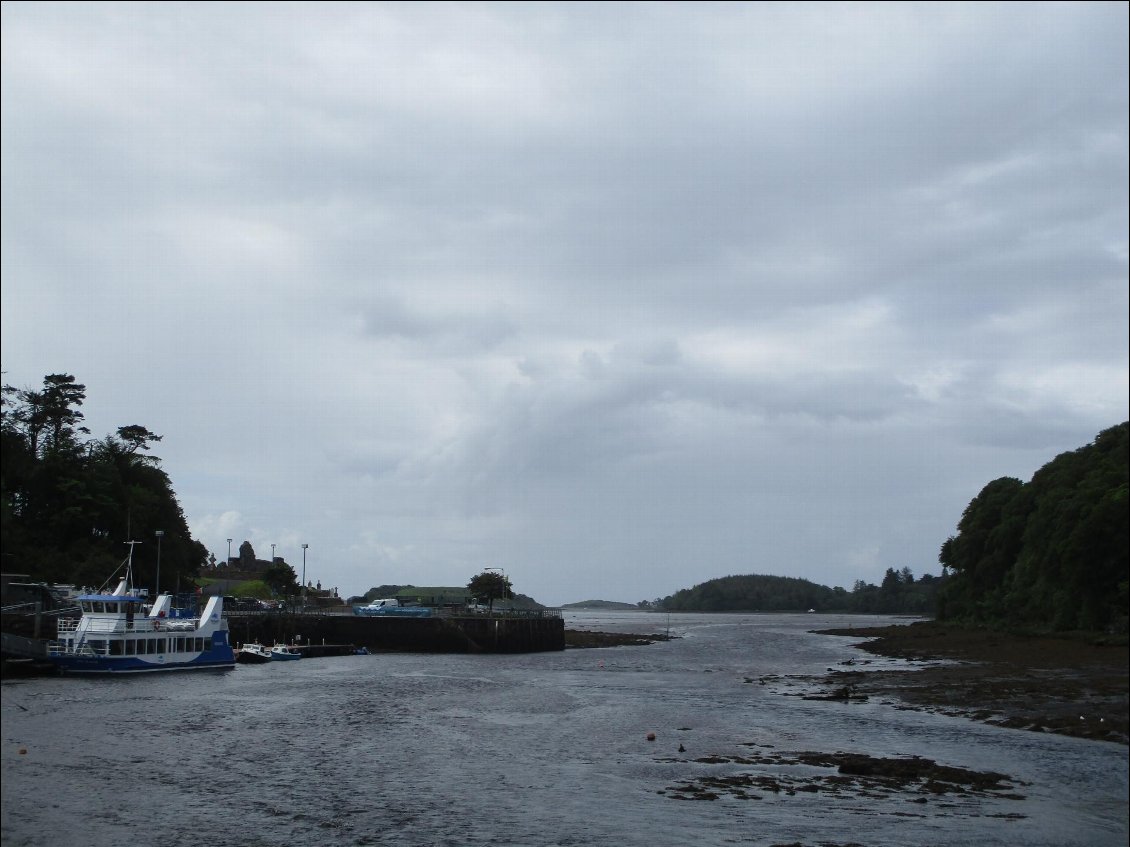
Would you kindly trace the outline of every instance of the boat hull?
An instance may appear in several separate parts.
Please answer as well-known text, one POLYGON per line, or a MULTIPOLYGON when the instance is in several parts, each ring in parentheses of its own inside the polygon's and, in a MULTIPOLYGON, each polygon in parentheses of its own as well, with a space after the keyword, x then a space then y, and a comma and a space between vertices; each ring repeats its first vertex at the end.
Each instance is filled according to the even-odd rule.
POLYGON ((157 657, 152 661, 129 656, 120 657, 71 655, 49 655, 48 659, 59 673, 65 674, 112 675, 124 675, 161 672, 227 669, 234 667, 235 657, 199 657, 188 661, 180 660, 163 662, 157 657))
POLYGON ((263 647, 246 645, 236 653, 236 662, 242 664, 263 664, 271 662, 273 657, 270 651, 263 647))

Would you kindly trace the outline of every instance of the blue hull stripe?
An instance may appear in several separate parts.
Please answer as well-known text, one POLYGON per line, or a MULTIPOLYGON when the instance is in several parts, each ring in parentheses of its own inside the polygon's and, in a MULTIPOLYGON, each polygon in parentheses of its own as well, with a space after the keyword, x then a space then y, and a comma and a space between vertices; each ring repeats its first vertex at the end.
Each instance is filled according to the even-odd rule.
POLYGON ((51 655, 47 658, 63 673, 139 673, 203 669, 228 668, 235 666, 234 654, 230 653, 226 656, 208 656, 202 655, 194 659, 163 662, 150 662, 131 657, 88 657, 68 655, 51 655))

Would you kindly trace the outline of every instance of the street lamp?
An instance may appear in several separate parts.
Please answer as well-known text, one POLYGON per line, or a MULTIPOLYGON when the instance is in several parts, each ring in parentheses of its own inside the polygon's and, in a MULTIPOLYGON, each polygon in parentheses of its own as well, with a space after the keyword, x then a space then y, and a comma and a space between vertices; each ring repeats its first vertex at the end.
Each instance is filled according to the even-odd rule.
POLYGON ((231 546, 232 540, 231 538, 227 538, 228 549, 227 558, 225 562, 225 566, 230 565, 231 557, 231 546))
POLYGON ((275 560, 275 554, 276 544, 271 544, 272 550, 272 554, 271 561, 272 565, 274 564, 275 560))
POLYGON ((309 545, 304 542, 301 546, 303 551, 302 585, 302 599, 303 611, 305 611, 306 597, 306 581, 305 577, 306 565, 306 551, 309 545))
POLYGON ((161 549, 161 541, 164 534, 163 530, 157 530, 155 533, 158 543, 157 563, 156 572, 156 594, 160 596, 160 571, 161 549))

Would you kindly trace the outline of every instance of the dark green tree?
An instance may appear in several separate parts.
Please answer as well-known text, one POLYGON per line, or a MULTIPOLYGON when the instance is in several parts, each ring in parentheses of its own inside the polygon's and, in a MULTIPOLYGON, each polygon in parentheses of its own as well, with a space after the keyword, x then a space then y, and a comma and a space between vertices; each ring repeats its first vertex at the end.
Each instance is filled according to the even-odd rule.
POLYGON ((1100 432, 1093 443, 1060 455, 1039 469, 1028 484, 1007 477, 989 484, 967 507, 958 526, 958 533, 943 544, 938 559, 952 578, 940 596, 938 615, 943 618, 1029 626, 1059 630, 1127 630, 1127 580, 1130 569, 1130 505, 1127 494, 1130 471, 1130 422, 1100 432))
POLYGON ((288 597, 299 594, 298 576, 292 567, 279 557, 262 573, 262 579, 276 596, 288 597))
POLYGON ((139 425, 119 428, 117 435, 94 441, 84 440, 89 431, 81 425, 85 387, 65 373, 46 376, 41 391, 3 386, 3 414, 0 423, 0 537, 8 565, 39 580, 97 586, 125 558, 125 541, 142 541, 134 555, 135 577, 140 585, 154 585, 157 560, 156 531, 163 532, 161 551, 162 587, 172 587, 183 580, 188 588, 208 554, 202 545, 193 540, 169 479, 155 457, 141 453, 162 438, 139 425))
MULTIPOLYGON (((159 436, 149 431, 146 427, 139 425, 129 425, 131 426, 120 427, 117 431, 120 442, 124 445, 130 455, 136 455, 139 450, 149 451, 151 442, 160 442, 164 436, 159 436)), ((147 457, 152 461, 157 457, 147 457)))
POLYGON ((495 599, 508 599, 514 596, 510 581, 501 571, 491 570, 485 570, 471 579, 467 586, 468 591, 475 597, 480 599, 485 598, 488 602, 488 607, 493 610, 493 603, 495 599))

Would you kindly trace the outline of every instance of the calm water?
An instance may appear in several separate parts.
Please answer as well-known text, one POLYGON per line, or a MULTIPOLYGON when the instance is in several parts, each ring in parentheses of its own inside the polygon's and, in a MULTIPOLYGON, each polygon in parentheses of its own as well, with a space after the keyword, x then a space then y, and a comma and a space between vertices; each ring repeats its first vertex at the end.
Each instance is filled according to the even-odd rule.
MULTIPOLYGON (((1128 834, 1126 747, 999 728, 882 705, 815 702, 788 695, 787 685, 757 683, 765 675, 818 673, 853 655, 849 639, 809 634, 810 629, 883 620, 811 615, 686 615, 670 616, 671 642, 635 647, 517 656, 372 655, 128 679, 34 679, 2 683, 2 840, 4 845, 114 845, 163 841, 162 829, 189 845, 687 845, 772 844, 955 845, 1124 845, 1128 834), (670 788, 705 778, 739 775, 795 780, 834 773, 829 769, 778 763, 701 763, 696 757, 771 757, 801 751, 928 757, 948 766, 1002 772, 1017 781, 1016 798, 951 795, 914 802, 917 795, 899 792, 777 792, 752 789, 744 799, 725 793, 715 801, 676 799, 670 788)), ((663 632, 669 618, 641 613, 569 614, 566 626, 610 631, 663 632)))

